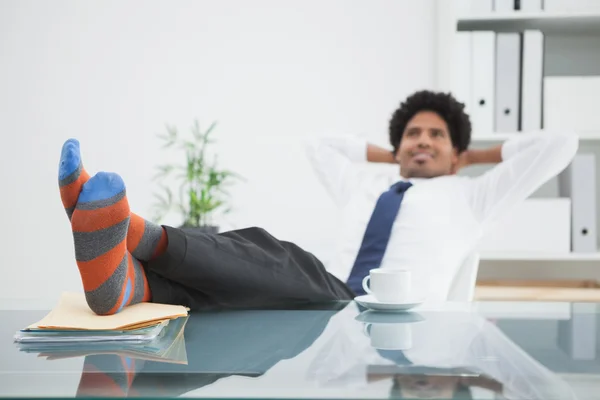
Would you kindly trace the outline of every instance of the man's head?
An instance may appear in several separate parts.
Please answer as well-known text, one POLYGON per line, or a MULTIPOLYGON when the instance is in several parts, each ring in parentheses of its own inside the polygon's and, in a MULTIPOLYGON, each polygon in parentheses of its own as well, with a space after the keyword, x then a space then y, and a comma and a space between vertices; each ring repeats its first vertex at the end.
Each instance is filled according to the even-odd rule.
POLYGON ((394 149, 394 154, 400 165, 401 173, 405 178, 429 178, 452 174, 459 160, 459 156, 468 148, 471 136, 471 125, 469 117, 464 111, 464 104, 459 102, 450 94, 427 91, 419 91, 408 97, 393 114, 389 128, 390 141, 394 149))
POLYGON ((391 389, 390 398, 395 399, 461 399, 463 400, 472 399, 471 392, 469 386, 461 382, 460 377, 454 376, 438 376, 416 375, 398 375, 394 377, 393 384, 391 389))

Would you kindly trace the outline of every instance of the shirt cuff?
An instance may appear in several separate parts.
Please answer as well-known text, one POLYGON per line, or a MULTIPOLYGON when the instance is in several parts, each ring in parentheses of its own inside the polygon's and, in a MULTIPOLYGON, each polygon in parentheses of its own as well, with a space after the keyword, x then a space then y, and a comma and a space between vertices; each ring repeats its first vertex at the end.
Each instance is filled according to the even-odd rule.
POLYGON ((345 152, 348 158, 355 162, 367 162, 367 140, 356 137, 348 137, 346 145, 345 152))
POLYGON ((506 160, 509 159, 519 152, 521 142, 522 142, 523 138, 511 138, 506 141, 502 144, 501 153, 502 160, 506 160))

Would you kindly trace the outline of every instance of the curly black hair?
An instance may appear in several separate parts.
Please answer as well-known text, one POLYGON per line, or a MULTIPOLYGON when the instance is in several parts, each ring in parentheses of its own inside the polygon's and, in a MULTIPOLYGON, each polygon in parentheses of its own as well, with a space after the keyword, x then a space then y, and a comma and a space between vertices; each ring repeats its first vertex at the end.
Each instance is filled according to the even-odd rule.
POLYGON ((406 126, 412 117, 419 112, 424 111, 431 111, 437 113, 440 117, 444 119, 449 129, 452 143, 460 154, 467 149, 471 140, 471 124, 469 116, 464 111, 465 106, 454 98, 450 93, 433 92, 426 90, 416 92, 408 97, 393 114, 389 126, 389 132, 390 142, 394 149, 395 154, 398 149, 406 126))

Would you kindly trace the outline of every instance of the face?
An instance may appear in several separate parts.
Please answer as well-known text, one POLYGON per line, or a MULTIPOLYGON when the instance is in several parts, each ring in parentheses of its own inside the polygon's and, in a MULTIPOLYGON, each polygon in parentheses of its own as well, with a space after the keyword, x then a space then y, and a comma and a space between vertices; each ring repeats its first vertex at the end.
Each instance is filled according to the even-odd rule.
POLYGON ((451 398, 456 389, 459 379, 458 377, 446 376, 415 376, 410 375, 406 376, 399 376, 394 379, 400 384, 401 390, 401 394, 403 398, 430 399, 451 398))
POLYGON ((429 111, 423 111, 416 114, 408 123, 403 134, 396 156, 401 168, 401 175, 406 178, 429 178, 451 174, 458 160, 458 154, 452 143, 449 130, 445 121, 436 113, 429 111))

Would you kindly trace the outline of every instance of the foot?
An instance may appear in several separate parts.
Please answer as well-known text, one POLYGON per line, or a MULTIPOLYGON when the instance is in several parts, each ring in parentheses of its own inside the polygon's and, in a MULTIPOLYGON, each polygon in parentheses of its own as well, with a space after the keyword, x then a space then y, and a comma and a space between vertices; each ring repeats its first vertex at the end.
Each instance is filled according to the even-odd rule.
MULTIPOLYGON (((59 184, 61 199, 67 214, 70 220, 84 184, 90 179, 89 175, 83 166, 79 141, 75 139, 69 139, 64 143, 62 148, 59 166, 59 184)), ((128 230, 127 239, 127 248, 137 260, 148 261, 160 255, 165 251, 167 243, 167 238, 163 227, 146 220, 135 214, 131 213, 128 230)))
POLYGON ((118 174, 101 172, 88 180, 82 187, 71 220, 73 232, 76 259, 82 279, 88 305, 97 314, 104 315, 115 314, 126 306, 149 300, 150 293, 144 271, 140 264, 127 250, 127 234, 130 217, 130 210, 126 195, 125 184, 118 174))
POLYGON ((75 139, 69 139, 63 145, 59 165, 59 184, 61 199, 67 215, 71 219, 72 214, 83 185, 89 180, 89 175, 83 167, 80 152, 80 147, 79 142, 75 139))

